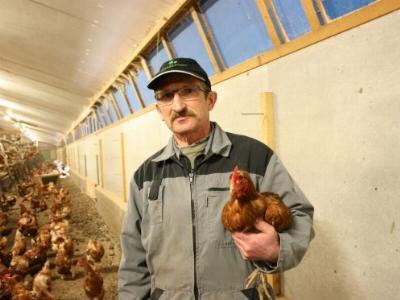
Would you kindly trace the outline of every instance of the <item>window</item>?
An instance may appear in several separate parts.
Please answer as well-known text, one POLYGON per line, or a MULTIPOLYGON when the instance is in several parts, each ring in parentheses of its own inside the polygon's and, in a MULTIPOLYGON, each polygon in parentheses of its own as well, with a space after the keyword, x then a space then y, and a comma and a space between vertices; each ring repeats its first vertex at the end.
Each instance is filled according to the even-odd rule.
POLYGON ((345 0, 321 0, 321 1, 326 12, 326 13, 330 19, 334 19, 349 13, 362 7, 374 2, 374 0, 351 0, 353 1, 345 0))
POLYGON ((124 117, 125 117, 131 114, 131 112, 127 102, 126 101, 124 97, 119 90, 115 88, 114 90, 113 88, 113 93, 118 106, 123 116, 124 117))
POLYGON ((99 129, 106 126, 104 123, 104 121, 99 110, 100 109, 96 109, 95 113, 97 121, 98 126, 98 130, 99 129))
POLYGON ((94 116, 92 116, 91 119, 92 132, 94 132, 98 130, 98 125, 97 118, 94 116))
POLYGON ((255 1, 243 0, 237 0, 233 1, 229 0, 203 0, 201 6, 204 11, 205 17, 209 24, 214 35, 215 41, 220 51, 226 66, 230 67, 235 65, 260 53, 267 51, 273 47, 272 42, 268 34, 255 1))
POLYGON ((75 128, 74 132, 74 136, 75 140, 81 139, 80 138, 82 134, 81 133, 80 126, 79 126, 75 128))
POLYGON ((159 42, 158 46, 153 49, 149 54, 147 58, 148 63, 153 75, 155 75, 159 70, 162 64, 169 59, 165 50, 162 44, 160 43, 159 42))
POLYGON ((137 97, 136 93, 133 88, 131 84, 129 82, 124 85, 125 92, 127 96, 129 102, 133 110, 133 111, 137 111, 141 109, 142 108, 137 97))
POLYGON ((91 133, 95 132, 95 127, 92 125, 94 125, 93 122, 93 118, 91 115, 88 117, 89 131, 91 133))
POLYGON ((71 134, 70 132, 67 136, 66 141, 67 144, 69 144, 73 142, 74 141, 73 136, 72 132, 71 134))
POLYGON ((119 119, 114 107, 111 100, 107 99, 108 100, 104 100, 104 107, 107 111, 112 123, 118 120, 119 119))
POLYGON ((288 38, 291 40, 304 34, 310 31, 310 27, 306 18, 306 16, 300 0, 272 0, 276 10, 276 14, 277 14, 288 38))
POLYGON ((98 119, 101 120, 103 127, 107 126, 112 123, 108 114, 105 110, 103 104, 102 104, 98 107, 98 111, 96 111, 97 116, 98 114, 98 119))
POLYGON ((138 71, 138 72, 135 79, 136 82, 141 95, 144 102, 146 106, 155 103, 154 95, 153 91, 147 88, 148 80, 145 73, 143 69, 142 69, 138 71))
POLYGON ((193 20, 191 16, 187 16, 175 27, 167 34, 169 40, 172 46, 174 53, 176 57, 188 57, 197 60, 207 73, 210 76, 215 74, 215 71, 207 53, 206 49, 193 20))

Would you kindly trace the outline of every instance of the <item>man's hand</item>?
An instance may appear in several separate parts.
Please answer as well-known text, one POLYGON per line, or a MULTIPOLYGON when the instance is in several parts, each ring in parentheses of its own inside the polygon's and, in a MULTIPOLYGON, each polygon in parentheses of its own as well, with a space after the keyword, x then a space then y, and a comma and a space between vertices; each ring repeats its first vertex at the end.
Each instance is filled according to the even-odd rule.
POLYGON ((262 220, 258 220, 255 225, 256 229, 261 232, 255 233, 250 233, 236 232, 232 234, 233 239, 240 252, 242 256, 245 260, 262 260, 267 261, 271 263, 276 263, 278 259, 280 250, 279 237, 274 227, 262 220))

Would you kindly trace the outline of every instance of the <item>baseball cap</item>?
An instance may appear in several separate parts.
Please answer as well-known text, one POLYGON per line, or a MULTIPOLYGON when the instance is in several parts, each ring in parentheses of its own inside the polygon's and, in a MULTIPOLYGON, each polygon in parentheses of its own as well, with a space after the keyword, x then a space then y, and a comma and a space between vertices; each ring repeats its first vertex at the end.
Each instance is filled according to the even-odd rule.
POLYGON ((196 60, 189 58, 174 58, 163 63, 159 71, 150 81, 147 86, 149 89, 156 90, 159 80, 163 77, 170 74, 176 73, 187 74, 201 80, 205 82, 207 86, 211 88, 211 84, 207 74, 204 70, 198 63, 196 60))

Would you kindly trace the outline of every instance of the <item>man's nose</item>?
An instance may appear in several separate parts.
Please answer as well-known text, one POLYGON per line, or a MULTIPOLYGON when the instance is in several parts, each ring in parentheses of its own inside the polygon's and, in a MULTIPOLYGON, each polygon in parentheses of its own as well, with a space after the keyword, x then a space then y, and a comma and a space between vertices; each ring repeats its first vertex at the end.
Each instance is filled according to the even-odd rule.
POLYGON ((172 102, 172 109, 175 111, 180 111, 184 109, 186 105, 185 104, 184 100, 180 97, 178 93, 175 93, 172 102))

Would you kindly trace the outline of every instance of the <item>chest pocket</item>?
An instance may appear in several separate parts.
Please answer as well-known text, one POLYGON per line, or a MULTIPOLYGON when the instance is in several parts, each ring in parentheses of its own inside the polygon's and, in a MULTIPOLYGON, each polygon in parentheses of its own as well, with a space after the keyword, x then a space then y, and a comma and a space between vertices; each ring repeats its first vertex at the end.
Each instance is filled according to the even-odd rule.
POLYGON ((215 243, 216 247, 234 247, 235 245, 232 239, 230 232, 224 228, 221 217, 223 208, 225 204, 229 198, 229 187, 209 187, 207 195, 207 224, 208 228, 209 236, 213 243, 215 243))
POLYGON ((152 183, 149 189, 148 202, 148 212, 150 224, 158 224, 162 223, 163 217, 163 207, 164 191, 164 187, 166 187, 160 183, 162 183, 161 179, 155 179, 152 183))

